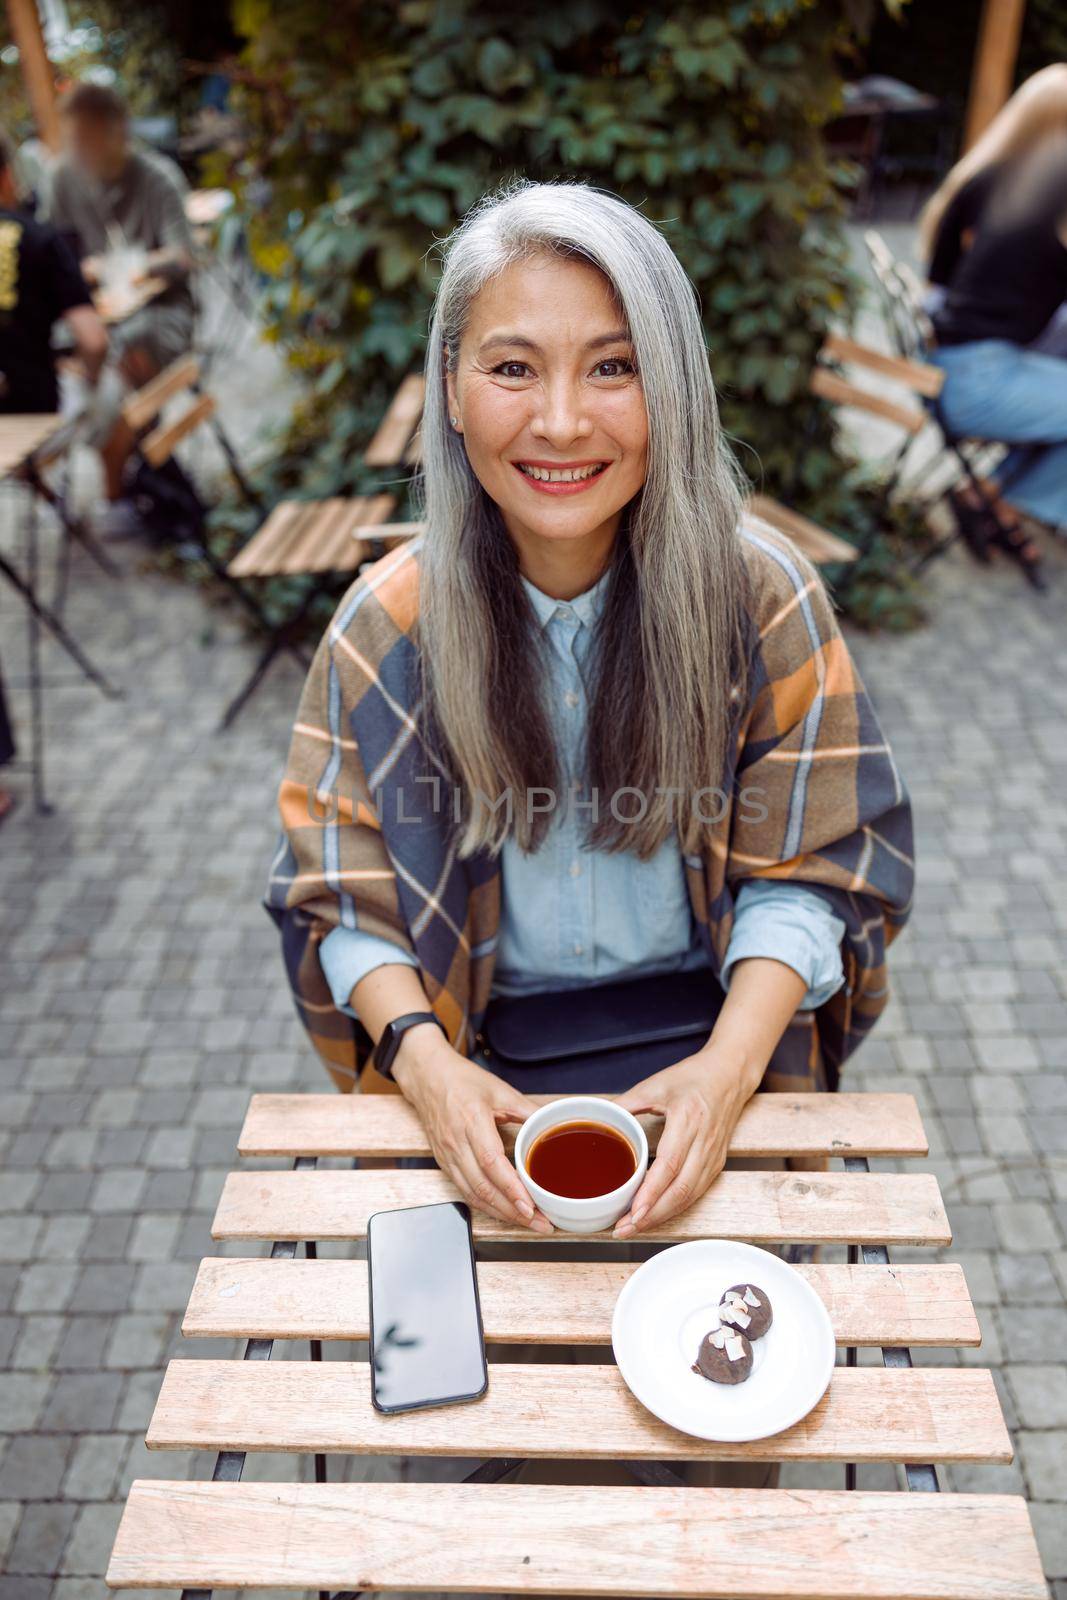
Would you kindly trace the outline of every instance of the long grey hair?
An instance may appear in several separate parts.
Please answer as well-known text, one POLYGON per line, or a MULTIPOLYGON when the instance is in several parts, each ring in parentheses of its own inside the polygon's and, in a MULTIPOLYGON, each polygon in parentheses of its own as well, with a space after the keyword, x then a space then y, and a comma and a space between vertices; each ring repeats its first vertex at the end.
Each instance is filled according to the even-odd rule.
POLYGON ((738 531, 740 504, 737 469, 722 433, 695 291, 668 242, 650 221, 621 199, 580 183, 517 180, 484 197, 442 244, 443 265, 430 326, 422 439, 425 542, 420 558, 418 633, 426 736, 461 796, 457 852, 497 851, 511 835, 523 850, 535 849, 551 824, 552 814, 526 800, 538 788, 559 796, 560 767, 544 703, 544 659, 532 609, 520 579, 517 555, 500 514, 471 469, 462 439, 448 424, 445 372, 456 365, 473 298, 501 270, 532 255, 553 252, 594 264, 607 278, 631 337, 648 417, 647 477, 622 516, 596 640, 584 774, 586 838, 590 846, 648 856, 675 833, 686 853, 699 850, 712 803, 692 798, 721 784, 738 708, 746 703, 746 572, 738 531))

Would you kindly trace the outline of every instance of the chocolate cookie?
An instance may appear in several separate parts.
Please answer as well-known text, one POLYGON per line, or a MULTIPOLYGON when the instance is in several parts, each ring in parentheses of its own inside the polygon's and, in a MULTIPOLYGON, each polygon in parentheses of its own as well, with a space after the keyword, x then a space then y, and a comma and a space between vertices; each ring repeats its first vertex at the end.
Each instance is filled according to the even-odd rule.
POLYGON ((693 1371, 713 1382, 732 1385, 744 1382, 752 1371, 753 1354, 750 1342, 743 1334, 729 1327, 719 1326, 708 1333, 702 1341, 693 1371))
POLYGON ((733 1286, 724 1292, 718 1311, 721 1322, 735 1327, 750 1340, 758 1339, 766 1333, 772 1324, 773 1313, 770 1301, 763 1290, 756 1285, 741 1283, 733 1286))

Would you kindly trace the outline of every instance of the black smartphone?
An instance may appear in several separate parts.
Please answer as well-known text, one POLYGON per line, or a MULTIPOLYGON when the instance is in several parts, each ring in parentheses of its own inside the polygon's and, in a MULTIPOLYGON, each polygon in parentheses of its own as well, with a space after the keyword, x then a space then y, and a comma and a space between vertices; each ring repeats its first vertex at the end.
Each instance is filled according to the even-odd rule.
POLYGON ((464 1203, 452 1202, 373 1213, 369 1220, 367 1235, 373 1404, 386 1413, 474 1400, 486 1393, 488 1378, 469 1211, 464 1203))

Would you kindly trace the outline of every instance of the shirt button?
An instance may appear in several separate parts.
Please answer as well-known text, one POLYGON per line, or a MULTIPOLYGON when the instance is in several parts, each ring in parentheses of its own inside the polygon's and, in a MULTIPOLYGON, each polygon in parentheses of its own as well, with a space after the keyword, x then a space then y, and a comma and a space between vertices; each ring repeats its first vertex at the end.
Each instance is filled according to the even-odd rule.
POLYGON ((575 944, 573 947, 573 954, 576 956, 582 956, 584 947, 580 944, 575 944))
POLYGON ((575 708, 579 705, 580 701, 579 695, 573 691, 567 691, 564 695, 564 703, 570 708, 575 708))
POLYGON ((570 875, 574 878, 578 878, 581 874, 581 867, 579 861, 574 861, 570 867, 570 875))

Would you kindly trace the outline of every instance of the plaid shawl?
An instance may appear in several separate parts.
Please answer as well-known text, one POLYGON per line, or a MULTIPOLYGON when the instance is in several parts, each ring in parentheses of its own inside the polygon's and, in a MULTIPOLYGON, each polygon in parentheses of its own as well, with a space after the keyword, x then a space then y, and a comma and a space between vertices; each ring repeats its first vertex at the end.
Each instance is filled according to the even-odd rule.
MULTIPOLYGON (((369 567, 345 594, 315 655, 301 699, 278 801, 284 830, 272 867, 265 905, 279 926, 292 995, 311 1041, 340 1088, 350 1088, 366 1067, 365 1088, 383 1086, 367 1062, 371 1042, 363 1029, 334 1005, 318 959, 318 944, 335 925, 364 929, 415 953, 428 997, 455 1048, 469 1055, 489 999, 500 911, 499 863, 487 854, 459 860, 449 839, 449 815, 418 732, 416 643, 419 539, 369 567)), ((816 570, 780 534, 750 516, 741 530, 752 583, 753 658, 749 702, 722 790, 733 798, 700 856, 685 858, 692 910, 717 976, 729 942, 736 889, 747 877, 792 880, 824 895, 847 926, 842 950, 846 984, 815 1013, 799 1013, 775 1051, 762 1087, 776 1091, 836 1088, 840 1066, 872 1027, 887 1001, 886 949, 909 915, 913 880, 911 810, 895 764, 816 570), (743 789, 760 789, 761 807, 740 802, 743 789)))

